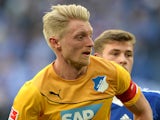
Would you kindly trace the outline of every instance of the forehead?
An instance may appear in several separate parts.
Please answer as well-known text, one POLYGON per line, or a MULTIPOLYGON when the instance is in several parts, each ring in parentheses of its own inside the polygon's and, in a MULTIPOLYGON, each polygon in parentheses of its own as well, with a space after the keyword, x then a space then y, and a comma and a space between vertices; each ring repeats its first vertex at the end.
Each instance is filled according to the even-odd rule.
POLYGON ((67 29, 68 27, 68 32, 71 33, 75 33, 76 35, 76 33, 84 31, 85 32, 92 33, 93 29, 91 25, 88 21, 76 20, 71 20, 70 23, 69 22, 67 29))
POLYGON ((104 49, 105 51, 108 50, 106 51, 113 50, 126 51, 133 51, 133 49, 134 45, 129 41, 119 41, 121 42, 117 41, 109 41, 108 43, 104 45, 104 49))

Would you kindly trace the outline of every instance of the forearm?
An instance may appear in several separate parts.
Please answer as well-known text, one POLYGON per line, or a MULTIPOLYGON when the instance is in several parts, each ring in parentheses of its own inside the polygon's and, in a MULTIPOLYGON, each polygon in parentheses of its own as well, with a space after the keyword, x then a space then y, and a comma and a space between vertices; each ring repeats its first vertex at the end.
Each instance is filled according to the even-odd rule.
MULTIPOLYGON (((153 113, 152 113, 152 110, 148 102, 146 99, 143 99, 144 100, 143 102, 140 102, 140 104, 137 104, 137 106, 136 106, 138 108, 137 106, 139 106, 139 109, 137 109, 138 110, 138 112, 134 112, 134 120, 153 120, 153 113)), ((141 95, 142 98, 145 98, 143 95, 143 94, 141 95)))
POLYGON ((132 106, 128 107, 129 110, 133 113, 134 119, 135 120, 153 120, 153 117, 152 110, 149 103, 148 102, 145 98, 143 94, 142 93, 138 101, 132 106))
POLYGON ((152 114, 149 113, 149 114, 136 115, 134 115, 134 120, 153 120, 152 114))
POLYGON ((134 120, 153 120, 152 111, 148 110, 150 111, 148 111, 145 113, 140 114, 136 115, 134 113, 134 120))

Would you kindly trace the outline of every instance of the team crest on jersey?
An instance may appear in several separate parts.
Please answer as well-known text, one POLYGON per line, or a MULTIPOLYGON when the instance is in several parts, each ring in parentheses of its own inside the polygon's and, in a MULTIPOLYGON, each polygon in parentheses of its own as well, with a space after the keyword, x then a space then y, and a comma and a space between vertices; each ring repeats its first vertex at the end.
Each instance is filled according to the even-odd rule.
POLYGON ((97 76, 97 77, 92 79, 94 83, 94 88, 96 91, 103 92, 108 88, 108 83, 106 82, 106 78, 108 77, 105 76, 97 76))
POLYGON ((9 117, 9 119, 7 120, 17 120, 18 116, 18 111, 17 111, 12 107, 9 117))

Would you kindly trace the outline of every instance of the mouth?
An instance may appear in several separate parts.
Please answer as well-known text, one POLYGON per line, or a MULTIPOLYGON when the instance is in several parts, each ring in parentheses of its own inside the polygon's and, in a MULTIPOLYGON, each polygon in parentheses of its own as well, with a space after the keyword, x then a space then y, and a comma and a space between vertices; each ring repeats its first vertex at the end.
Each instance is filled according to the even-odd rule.
POLYGON ((86 52, 81 53, 86 56, 88 56, 92 53, 90 51, 86 51, 86 52))

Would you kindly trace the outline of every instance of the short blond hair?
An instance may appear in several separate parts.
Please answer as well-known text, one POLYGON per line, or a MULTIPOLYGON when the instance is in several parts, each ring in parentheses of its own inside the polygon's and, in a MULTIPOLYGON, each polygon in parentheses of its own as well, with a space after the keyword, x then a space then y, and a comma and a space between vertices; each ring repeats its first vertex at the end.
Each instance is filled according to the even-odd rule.
POLYGON ((55 36, 59 37, 61 38, 65 32, 65 30, 67 26, 70 21, 70 20, 79 19, 77 20, 89 21, 90 15, 89 11, 84 7, 80 5, 70 4, 72 5, 59 5, 59 4, 55 6, 51 6, 51 11, 46 13, 43 17, 43 33, 46 40, 49 46, 49 41, 50 37, 55 36))
POLYGON ((103 52, 104 48, 105 45, 111 41, 118 41, 120 42, 123 41, 121 42, 125 41, 129 41, 134 45, 136 43, 136 39, 134 35, 132 33, 122 30, 116 29, 112 29, 110 30, 106 30, 97 37, 94 41, 94 52, 101 53, 103 52))

